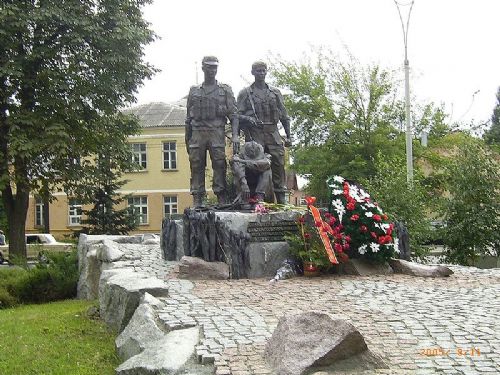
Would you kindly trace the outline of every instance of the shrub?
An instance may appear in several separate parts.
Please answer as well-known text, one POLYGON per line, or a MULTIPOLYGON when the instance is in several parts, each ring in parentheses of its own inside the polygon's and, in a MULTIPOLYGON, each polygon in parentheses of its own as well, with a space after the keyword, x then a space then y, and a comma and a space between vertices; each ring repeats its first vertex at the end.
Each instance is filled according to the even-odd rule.
POLYGON ((8 291, 4 286, 0 286, 0 309, 2 309, 16 306, 18 304, 18 300, 8 292, 8 291))
POLYGON ((9 285, 7 290, 20 301, 24 303, 41 303, 64 299, 72 298, 76 296, 78 276, 77 255, 75 250, 69 253, 44 252, 47 261, 38 263, 35 268, 27 270, 24 277, 13 282, 9 285))
POLYGON ((8 289, 10 285, 21 279, 25 277, 26 273, 26 269, 16 267, 8 268, 0 268, 0 309, 8 308, 15 306, 19 304, 19 300, 14 296, 10 294, 8 289))
POLYGON ((439 200, 431 195, 431 187, 427 185, 427 181, 420 172, 418 166, 415 166, 415 174, 413 182, 410 186, 407 182, 406 159, 401 156, 388 157, 379 152, 375 161, 377 172, 371 179, 361 181, 379 204, 383 206, 390 219, 395 222, 401 222, 408 228, 411 253, 419 258, 427 255, 425 245, 432 241, 433 234, 428 213, 436 209, 439 200))
POLYGON ((447 187, 449 194, 446 199, 445 212, 445 218, 446 226, 443 230, 447 261, 466 265, 472 263, 478 255, 499 255, 500 241, 500 169, 498 161, 499 156, 478 142, 472 141, 461 146, 458 153, 446 167, 447 187))

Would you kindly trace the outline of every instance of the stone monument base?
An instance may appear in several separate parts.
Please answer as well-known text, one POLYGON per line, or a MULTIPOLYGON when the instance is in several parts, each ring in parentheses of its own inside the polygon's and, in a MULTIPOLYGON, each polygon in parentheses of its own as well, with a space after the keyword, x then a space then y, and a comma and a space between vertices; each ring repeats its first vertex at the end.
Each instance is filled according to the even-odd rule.
POLYGON ((183 255, 198 257, 210 262, 217 261, 223 261, 229 265, 230 279, 250 278, 273 277, 284 261, 290 257, 289 248, 283 237, 284 233, 297 231, 296 220, 300 213, 296 211, 288 211, 272 212, 263 214, 213 210, 203 211, 187 208, 182 221, 172 221, 166 220, 163 225, 162 240, 162 252, 165 260, 179 260, 183 255), (179 241, 182 234, 182 247, 179 241), (178 229, 182 222, 182 230, 178 229))

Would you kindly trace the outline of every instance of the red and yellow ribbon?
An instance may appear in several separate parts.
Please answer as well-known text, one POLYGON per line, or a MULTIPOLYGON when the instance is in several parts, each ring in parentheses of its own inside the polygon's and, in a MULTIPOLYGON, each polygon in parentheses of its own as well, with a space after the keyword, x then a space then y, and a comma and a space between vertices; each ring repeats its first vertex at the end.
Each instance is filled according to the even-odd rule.
MULTIPOLYGON (((307 204, 308 202, 308 207, 314 219, 318 233, 322 241, 326 251, 329 259, 332 264, 337 264, 339 263, 332 248, 330 240, 328 234, 334 235, 334 232, 330 225, 324 221, 321 216, 320 212, 317 208, 312 205, 316 199, 310 199, 311 203, 306 199, 307 204)), ((314 198, 313 196, 309 198, 314 198)))

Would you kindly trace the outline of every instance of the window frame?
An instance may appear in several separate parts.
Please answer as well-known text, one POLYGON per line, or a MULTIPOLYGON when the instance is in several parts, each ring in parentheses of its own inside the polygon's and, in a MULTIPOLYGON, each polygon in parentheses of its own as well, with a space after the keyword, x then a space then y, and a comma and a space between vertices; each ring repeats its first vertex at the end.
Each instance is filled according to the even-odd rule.
POLYGON ((175 141, 163 141, 162 144, 162 154, 163 170, 177 170, 177 164, 178 160, 177 155, 177 142, 175 141), (170 149, 171 145, 174 147, 170 149), (169 148, 168 148, 166 148, 167 144, 169 148))
POLYGON ((138 218, 138 225, 149 225, 149 215, 148 200, 148 196, 144 196, 132 196, 127 199, 128 208, 134 211, 138 218), (138 200, 138 204, 134 201, 138 200), (144 201, 142 201, 145 200, 145 204, 144 201), (145 217, 145 222, 144 220, 145 217))
POLYGON ((178 214, 178 199, 177 195, 164 195, 163 198, 163 218, 167 218, 168 216, 169 215, 178 214), (165 201, 168 199, 175 199, 175 202, 170 201, 170 202, 165 201), (166 208, 168 207, 170 208, 168 214, 166 208))
POLYGON ((42 199, 40 198, 35 198, 35 211, 34 218, 35 220, 34 225, 36 228, 40 228, 44 226, 44 203, 42 199))
POLYGON ((143 142, 133 142, 135 143, 131 143, 132 158, 132 162, 138 166, 139 166, 140 170, 147 170, 148 159, 147 156, 147 143, 143 142), (141 149, 137 150, 135 150, 136 145, 140 148, 144 145, 144 150, 141 149))
POLYGON ((68 202, 68 226, 81 226, 82 216, 82 204, 72 197, 68 202), (73 219, 75 219, 74 223, 73 219))

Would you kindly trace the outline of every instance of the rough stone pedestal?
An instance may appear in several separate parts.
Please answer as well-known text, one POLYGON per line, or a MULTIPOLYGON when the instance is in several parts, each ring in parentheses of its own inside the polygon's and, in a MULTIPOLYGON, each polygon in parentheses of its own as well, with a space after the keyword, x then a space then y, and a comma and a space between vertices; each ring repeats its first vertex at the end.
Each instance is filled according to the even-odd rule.
POLYGON ((290 257, 288 244, 283 239, 284 230, 279 233, 283 224, 288 229, 295 230, 295 221, 300 213, 296 211, 271 212, 266 214, 231 211, 202 210, 187 209, 184 214, 182 230, 179 227, 180 221, 164 221, 162 235, 162 252, 165 260, 179 260, 183 256, 198 257, 208 262, 224 262, 228 264, 230 269, 230 277, 234 279, 249 278, 273 277, 284 261, 290 257))

